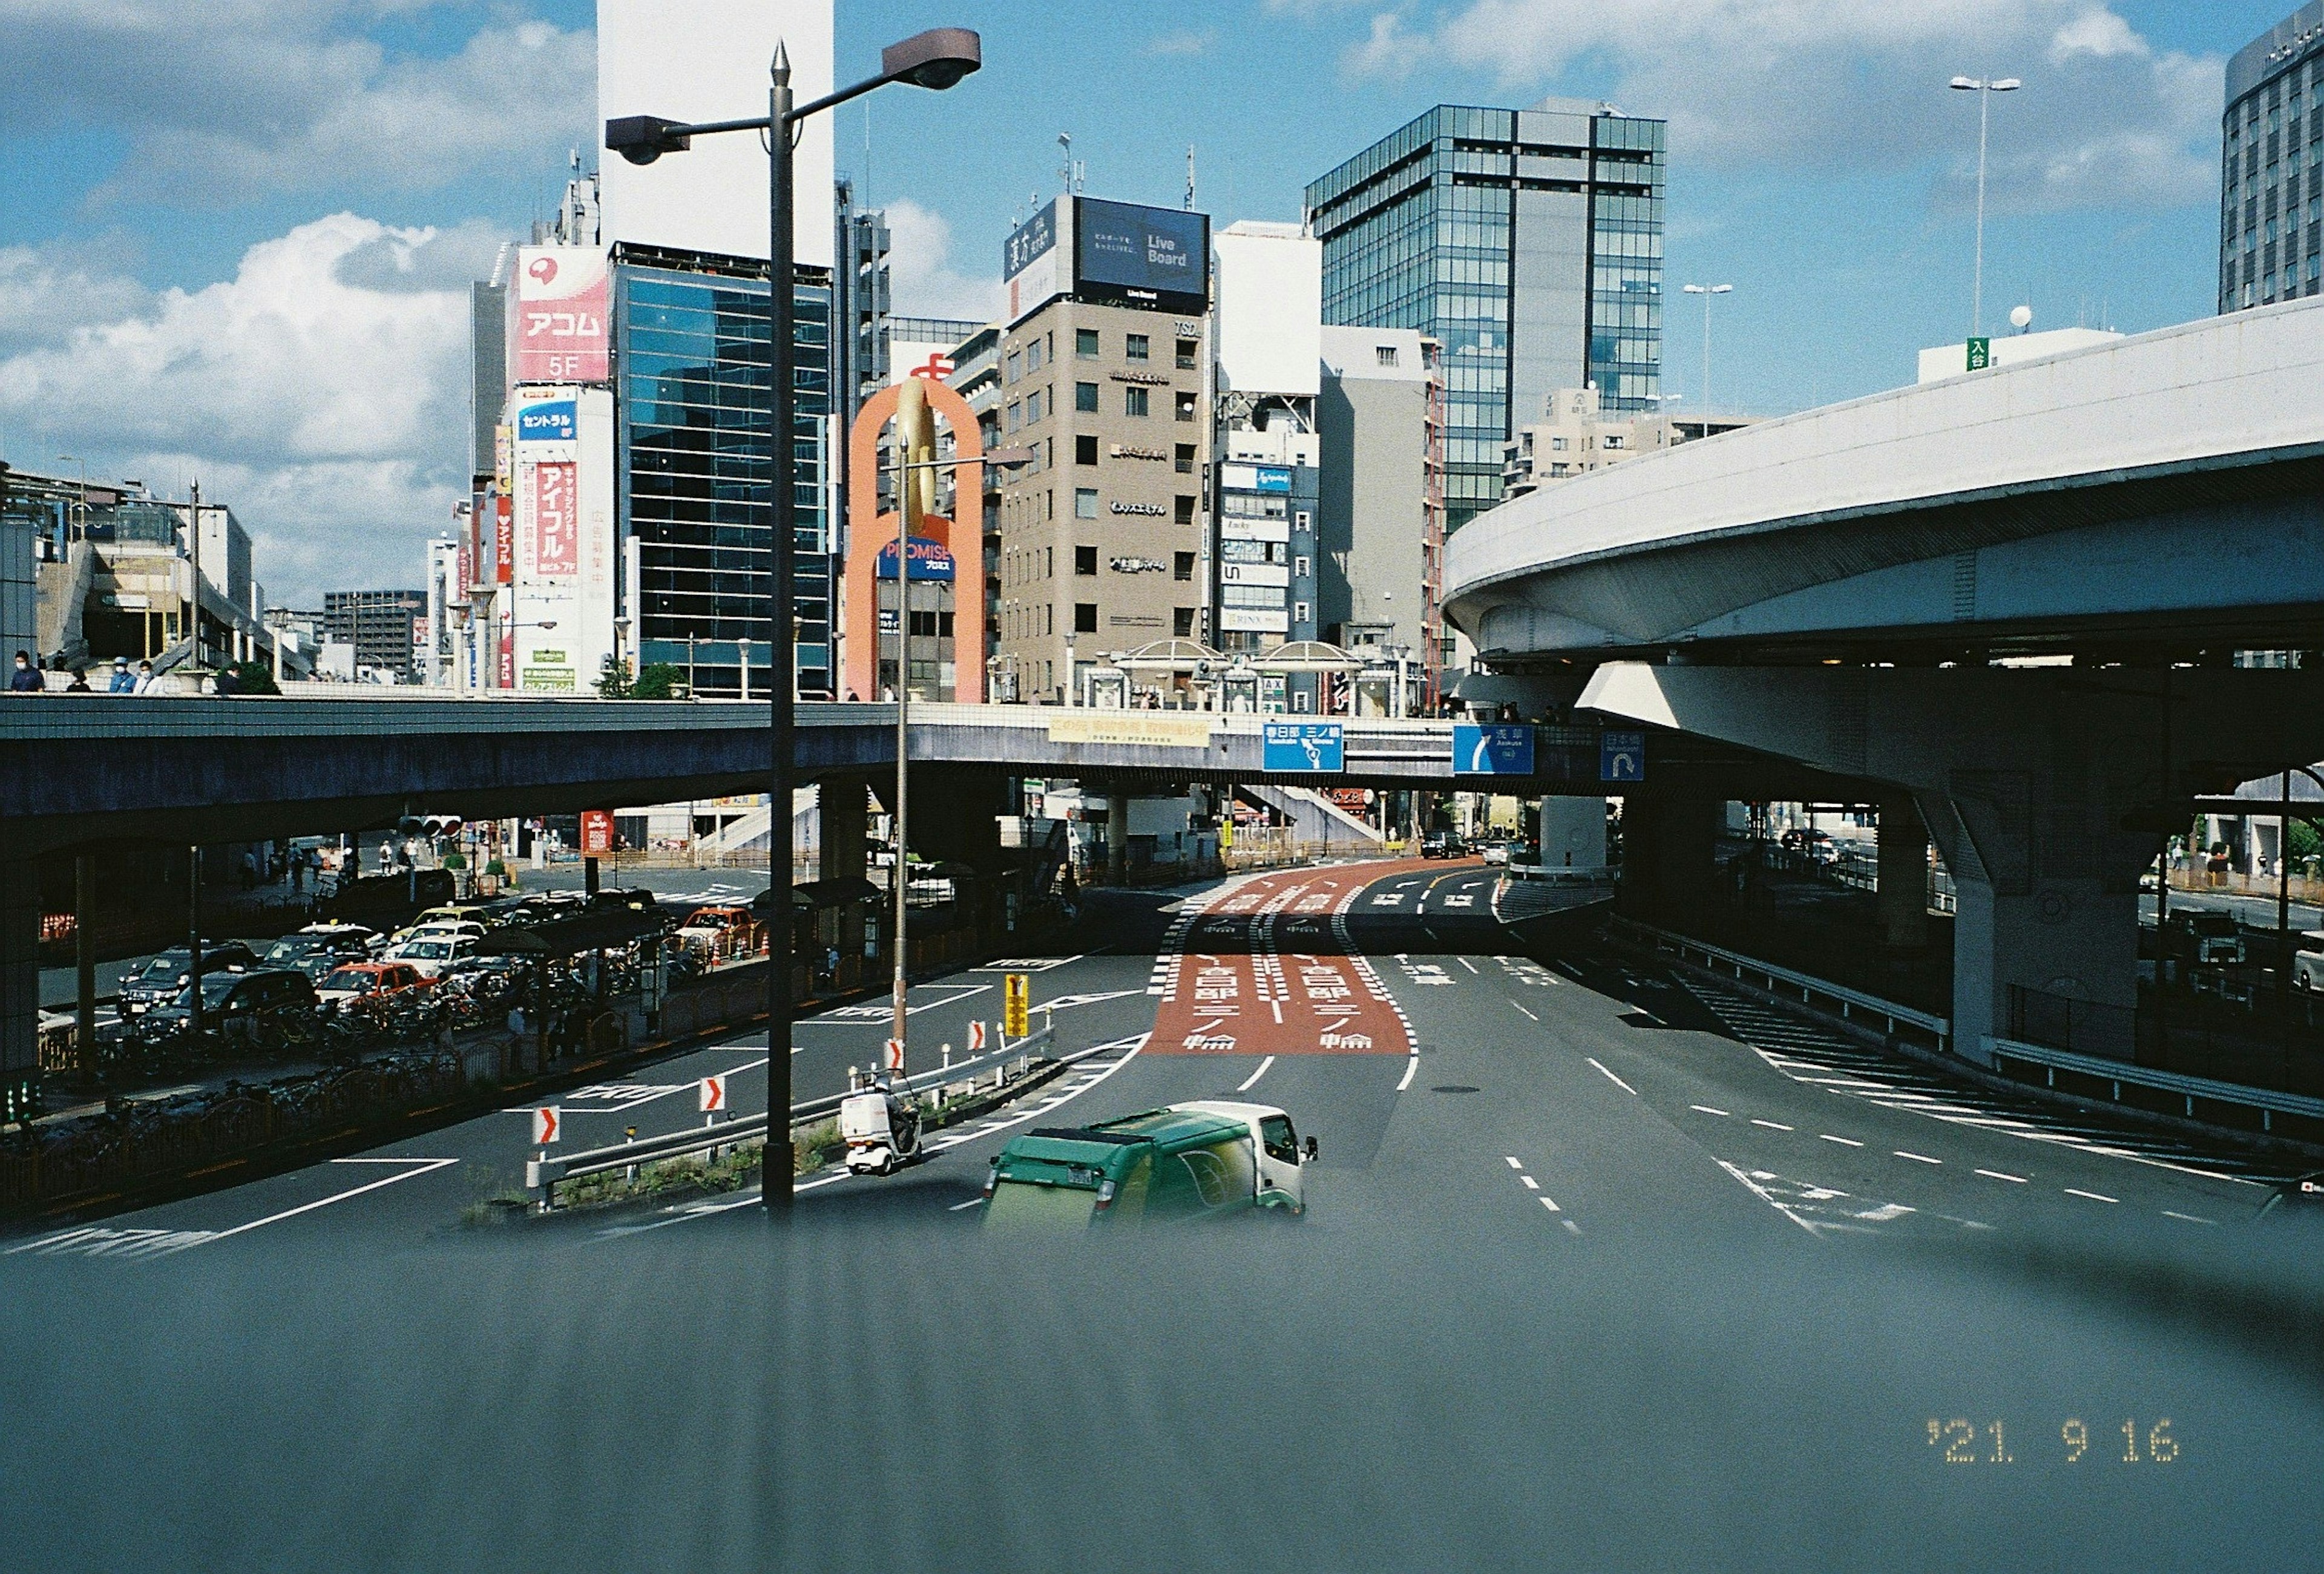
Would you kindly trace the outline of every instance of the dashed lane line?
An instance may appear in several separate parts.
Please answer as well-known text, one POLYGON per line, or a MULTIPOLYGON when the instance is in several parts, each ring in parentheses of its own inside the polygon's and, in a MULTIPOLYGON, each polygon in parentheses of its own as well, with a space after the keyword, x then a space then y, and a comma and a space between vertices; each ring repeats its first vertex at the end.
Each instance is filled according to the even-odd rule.
POLYGON ((2013 1183, 2023 1184, 2030 1183, 2028 1178, 1988 1169, 1978 1168, 1973 1172, 1977 1174, 2013 1183))
POLYGON ((1508 1002, 1516 1009, 1537 1024, 1540 1019, 1536 1014, 1517 1002, 1512 1000, 1508 1002))
POLYGON ((1866 1145, 1860 1141, 1830 1134, 1819 1134, 1821 1140, 1852 1147, 1862 1147, 1866 1145))
POLYGON ((1760 1127, 1781 1131, 1792 1131, 1796 1129, 1792 1126, 1758 1118, 1752 1118, 1750 1123, 1760 1127))
POLYGON ((1637 1091, 1594 1057, 1585 1057, 1589 1063, 1616 1085, 1630 1095, 1637 1096, 1637 1091))
POLYGON ((1933 1165, 1942 1164, 1943 1160, 1903 1150, 1894 1150, 1895 1156, 1933 1165))
POLYGON ((2163 1216, 2180 1220, 2183 1221, 2205 1225, 2216 1225, 2217 1220, 2169 1210, 2163 1210, 2163 1216))
POLYGON ((2119 1199, 2073 1187, 2063 1188, 2064 1193, 2114 1205, 2119 1202, 2119 1199))
POLYGON ((1689 1106, 1695 1110, 1725 1118, 1731 1118, 1729 1111, 1712 1107, 1697 1104, 1689 1106))
POLYGON ((1255 1086, 1275 1062, 1276 1056, 1270 1054, 1262 1059, 1256 1070, 1236 1088, 1238 1092, 1246 1092, 1255 1086))

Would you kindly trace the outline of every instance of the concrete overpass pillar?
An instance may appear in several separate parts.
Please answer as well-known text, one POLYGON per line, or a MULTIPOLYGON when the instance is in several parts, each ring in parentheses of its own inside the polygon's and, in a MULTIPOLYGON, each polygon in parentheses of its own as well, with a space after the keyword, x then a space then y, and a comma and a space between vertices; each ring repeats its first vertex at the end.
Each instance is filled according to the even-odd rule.
MULTIPOLYGON (((865 879, 868 802, 865 784, 857 778, 841 778, 818 784, 818 878, 825 881, 865 879)), ((837 978, 842 987, 852 987, 860 980, 864 963, 865 910, 862 902, 850 897, 839 906, 839 932, 836 945, 841 956, 837 978)))
POLYGON ((39 1086, 38 1031, 38 955, 41 914, 37 862, 29 859, 0 861, 0 1126, 31 1118, 39 1086))
POLYGON ((1549 796, 1540 799, 1539 825, 1540 862, 1546 868, 1603 869, 1607 863, 1606 799, 1600 797, 1549 796))
POLYGON ((1877 833, 1877 904, 1881 944, 1894 952, 1917 952, 1928 943, 1927 900, 1928 833, 1917 806, 1906 796, 1886 798, 1879 806, 1877 833))

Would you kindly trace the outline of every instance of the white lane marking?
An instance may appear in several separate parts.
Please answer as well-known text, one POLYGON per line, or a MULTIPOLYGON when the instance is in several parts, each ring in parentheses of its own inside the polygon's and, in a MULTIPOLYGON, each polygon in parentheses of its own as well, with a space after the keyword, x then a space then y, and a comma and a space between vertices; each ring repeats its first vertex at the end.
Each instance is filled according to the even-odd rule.
POLYGON ((1479 973, 1480 970, 1464 956, 1455 958, 1473 974, 1479 973))
POLYGON ((1505 1155, 1505 1161, 1512 1170, 1522 1171, 1523 1165, 1520 1159, 1513 1155, 1505 1155))
POLYGON ((2066 1193, 2111 1204, 2119 1202, 2118 1199, 2092 1192, 2070 1187, 2063 1189, 2066 1193))
POLYGON ((210 1239, 223 1239, 337 1203, 367 1192, 456 1164, 460 1161, 456 1158, 412 1159, 402 1161, 418 1167, 216 1233, 210 1239))
POLYGON ((1764 1128, 1784 1131, 1791 1131, 1796 1129, 1791 1126, 1758 1118, 1752 1118, 1751 1124, 1764 1128))
POLYGON ((2014 1183, 2024 1184, 2029 1183, 2027 1178, 1987 1169, 1978 1168, 1974 1173, 2014 1183))
POLYGON ((1696 1104, 1689 1106, 1692 1109, 1722 1117, 1729 1117, 1729 1112, 1712 1107, 1696 1104))
POLYGON ((1564 1229, 1570 1233, 1578 1237, 1582 1233, 1579 1226, 1571 1218, 1561 1220, 1564 1229))
POLYGON ((1820 1236, 1816 1227, 1776 1198, 1772 1192, 1738 1167, 1714 1156, 1714 1161, 1733 1178, 1757 1196, 1812 1237, 1820 1236))
POLYGON ((1557 1213, 1563 1211, 1551 1197, 1545 1194, 1542 1194, 1539 1199, 1546 1210, 1552 1213, 1557 1213))
POLYGON ((1637 1091, 1593 1057, 1586 1057, 1591 1064, 1627 1093, 1637 1096, 1637 1091))
POLYGON ((979 1206, 985 1201, 982 1196, 954 1205, 947 1209, 948 1211, 959 1211, 979 1206))
POLYGON ((1818 1134, 1822 1140, 1853 1147, 1861 1147, 1866 1146, 1860 1141, 1828 1134, 1818 1134))
POLYGON ((1276 1057, 1270 1054, 1263 1058, 1257 1069, 1242 1082, 1236 1088, 1238 1092, 1247 1091, 1256 1085, 1270 1066, 1274 1063, 1276 1057))
POLYGON ((1531 1020, 1538 1023, 1540 1019, 1536 1014, 1517 1002, 1513 1000, 1509 1002, 1514 1008, 1526 1016, 1531 1020))
POLYGON ((1539 1188, 1538 1183, 1532 1176, 1520 1174, 1519 1178, 1521 1183, 1529 1190, 1537 1192, 1539 1188))
POLYGON ((1416 1077, 1417 1067, 1417 1056, 1416 1054, 1407 1057, 1407 1066, 1396 1089, 1399 1093, 1408 1090, 1416 1077))
POLYGON ((2209 1219, 2165 1209, 2163 1215, 2189 1222, 2208 1225, 2215 1225, 2216 1221, 2209 1219))
POLYGON ((1895 1156, 1931 1164, 1941 1164, 1942 1160, 1902 1150, 1893 1150, 1895 1156))
MULTIPOLYGON (((817 1017, 801 1019, 794 1026, 852 1026, 875 1025, 890 1021, 893 1014, 892 994, 887 1000, 866 1002, 842 1008, 817 1017)), ((948 1006, 992 990, 993 984, 980 984, 970 986, 921 986, 925 988, 941 988, 953 990, 943 999, 908 1005, 908 990, 907 1016, 948 1006)))

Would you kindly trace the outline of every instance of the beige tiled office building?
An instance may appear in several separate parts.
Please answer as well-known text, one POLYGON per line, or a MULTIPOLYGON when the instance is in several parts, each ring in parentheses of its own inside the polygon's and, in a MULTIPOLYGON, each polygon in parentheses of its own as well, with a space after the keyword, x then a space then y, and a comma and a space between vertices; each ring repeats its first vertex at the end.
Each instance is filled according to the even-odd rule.
POLYGON ((1206 565, 1203 561, 1210 420, 1204 370, 1208 352, 1203 318, 1060 299, 1009 328, 1003 342, 1001 444, 1031 447, 1037 461, 1008 476, 1001 493, 999 670, 1015 677, 1014 694, 1026 702, 1065 703, 1074 674, 1159 640, 1202 638, 1206 565))

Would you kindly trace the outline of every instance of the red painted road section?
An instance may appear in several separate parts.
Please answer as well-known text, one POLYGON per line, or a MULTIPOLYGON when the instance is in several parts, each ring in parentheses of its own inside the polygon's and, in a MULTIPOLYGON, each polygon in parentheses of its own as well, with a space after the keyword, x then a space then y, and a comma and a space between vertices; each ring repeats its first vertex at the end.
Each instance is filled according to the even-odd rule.
POLYGON ((1329 1054, 1409 1054, 1412 1047, 1409 1026, 1367 958, 1350 941, 1346 914, 1368 886, 1431 866, 1421 860, 1403 860, 1264 875, 1213 898, 1198 912, 1183 915, 1170 930, 1157 967, 1162 998, 1146 1054, 1258 1055, 1329 1054))

